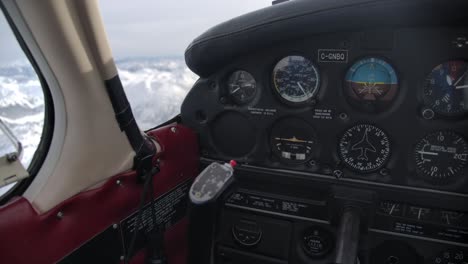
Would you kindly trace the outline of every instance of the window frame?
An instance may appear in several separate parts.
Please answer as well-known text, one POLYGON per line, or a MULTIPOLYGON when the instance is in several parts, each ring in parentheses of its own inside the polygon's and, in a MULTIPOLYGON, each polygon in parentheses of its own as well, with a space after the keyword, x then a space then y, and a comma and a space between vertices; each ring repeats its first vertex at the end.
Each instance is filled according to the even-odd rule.
POLYGON ((52 140, 55 123, 55 117, 54 106, 50 89, 45 78, 31 52, 24 40, 24 39, 4 5, 4 3, 0 0, 0 11, 4 16, 18 43, 34 70, 37 76, 43 91, 44 99, 44 122, 40 142, 27 169, 30 176, 24 180, 14 183, 13 187, 0 197, 0 205, 4 205, 13 197, 22 195, 30 185, 43 165, 49 151, 52 140))

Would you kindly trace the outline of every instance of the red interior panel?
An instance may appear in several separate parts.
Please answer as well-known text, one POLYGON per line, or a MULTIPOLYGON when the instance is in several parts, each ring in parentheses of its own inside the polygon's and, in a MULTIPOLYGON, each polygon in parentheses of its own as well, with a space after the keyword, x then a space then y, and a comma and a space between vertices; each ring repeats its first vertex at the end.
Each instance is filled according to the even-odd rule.
MULTIPOLYGON (((39 215, 27 200, 21 197, 0 208, 0 263, 52 263, 61 259, 93 237, 113 224, 118 222, 136 210, 139 202, 142 185, 136 183, 135 172, 127 172, 110 178, 104 185, 96 189, 83 192, 63 202, 48 212, 39 215), (63 217, 58 217, 59 212, 63 213, 63 217)), ((162 146, 160 161, 161 172, 156 176, 154 181, 156 197, 172 189, 185 180, 195 177, 198 173, 198 148, 196 135, 189 129, 180 125, 171 125, 149 132, 149 136, 155 137, 162 146)), ((181 264, 186 263, 187 253, 187 232, 188 220, 184 219, 166 231, 165 238, 166 253, 170 264, 181 264)), ((138 254, 131 263, 143 263, 141 254, 138 254)))

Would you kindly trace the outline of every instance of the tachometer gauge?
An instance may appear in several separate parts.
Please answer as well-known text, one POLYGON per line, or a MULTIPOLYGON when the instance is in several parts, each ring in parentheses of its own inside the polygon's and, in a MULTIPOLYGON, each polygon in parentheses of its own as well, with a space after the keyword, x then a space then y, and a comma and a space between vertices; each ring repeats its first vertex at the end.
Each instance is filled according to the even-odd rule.
POLYGON ((390 140, 386 133, 381 129, 375 126, 367 124, 359 124, 349 129, 344 133, 339 141, 339 155, 342 161, 348 168, 361 173, 368 173, 382 168, 386 163, 390 157, 390 140))
POLYGON ((382 59, 373 57, 369 57, 356 61, 348 71, 345 77, 345 94, 349 102, 354 106, 362 110, 370 112, 377 112, 386 110, 394 100, 398 92, 398 79, 394 68, 387 62, 382 59))
POLYGON ((273 153, 282 161, 286 163, 303 163, 309 160, 314 153, 317 142, 314 129, 306 122, 298 118, 287 118, 279 121, 272 128, 270 141, 273 153))
POLYGON ((468 88, 468 63, 464 61, 449 61, 435 67, 427 77, 424 89, 424 100, 428 107, 432 108, 435 113, 445 116, 455 116, 464 114, 468 112, 468 109, 463 100, 463 91, 468 88))
POLYGON ((462 176, 463 170, 467 167, 468 161, 468 143, 464 138, 452 131, 439 131, 427 135, 417 143, 414 151, 414 155, 416 164, 416 173, 427 180, 439 182, 462 176))
POLYGON ((320 78, 318 70, 312 62, 306 58, 301 56, 288 56, 279 61, 274 68, 273 73, 273 79, 274 87, 276 91, 282 99, 289 103, 297 104, 298 103, 303 103, 314 97, 318 93, 320 82, 320 78))
POLYGON ((239 70, 234 72, 229 76, 228 83, 229 94, 235 103, 240 104, 245 104, 251 101, 255 96, 257 91, 256 82, 254 78, 251 74, 243 70, 239 70))

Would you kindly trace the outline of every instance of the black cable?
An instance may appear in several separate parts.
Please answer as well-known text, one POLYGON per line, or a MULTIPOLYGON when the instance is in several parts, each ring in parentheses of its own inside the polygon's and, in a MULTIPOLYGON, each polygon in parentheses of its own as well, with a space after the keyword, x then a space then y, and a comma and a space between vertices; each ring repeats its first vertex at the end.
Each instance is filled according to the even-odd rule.
POLYGON ((124 259, 124 264, 128 264, 135 244, 139 228, 142 223, 143 219, 144 206, 149 188, 152 184, 152 182, 153 174, 158 171, 158 167, 154 167, 151 171, 146 174, 142 194, 140 198, 140 201, 136 223, 133 234, 132 235, 131 241, 129 245, 128 250, 124 259))
MULTIPOLYGON (((147 255, 146 264, 166 264, 167 260, 164 254, 164 247, 163 249, 164 241, 164 234, 159 225, 158 220, 157 213, 154 207, 155 205, 155 197, 154 188, 150 194, 151 196, 151 210, 153 222, 154 224, 151 236, 150 237, 147 249, 147 255)), ((154 187, 153 184, 150 184, 154 187)))

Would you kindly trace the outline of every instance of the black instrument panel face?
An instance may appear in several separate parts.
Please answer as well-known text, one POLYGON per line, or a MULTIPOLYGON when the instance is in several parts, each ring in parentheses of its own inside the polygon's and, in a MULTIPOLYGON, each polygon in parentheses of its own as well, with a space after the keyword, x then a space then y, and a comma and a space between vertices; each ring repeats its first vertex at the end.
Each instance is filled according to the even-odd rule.
POLYGON ((199 132, 202 156, 220 160, 233 159, 258 166, 310 173, 311 177, 318 174, 352 179, 372 184, 412 187, 455 193, 468 194, 468 114, 464 96, 468 96, 468 45, 460 47, 454 43, 458 38, 468 38, 468 31, 437 28, 427 29, 401 29, 366 32, 354 32, 327 34, 278 43, 267 50, 257 51, 237 59, 208 78, 199 80, 187 97, 182 108, 183 122, 199 132), (233 135, 234 140, 224 135, 233 135))

